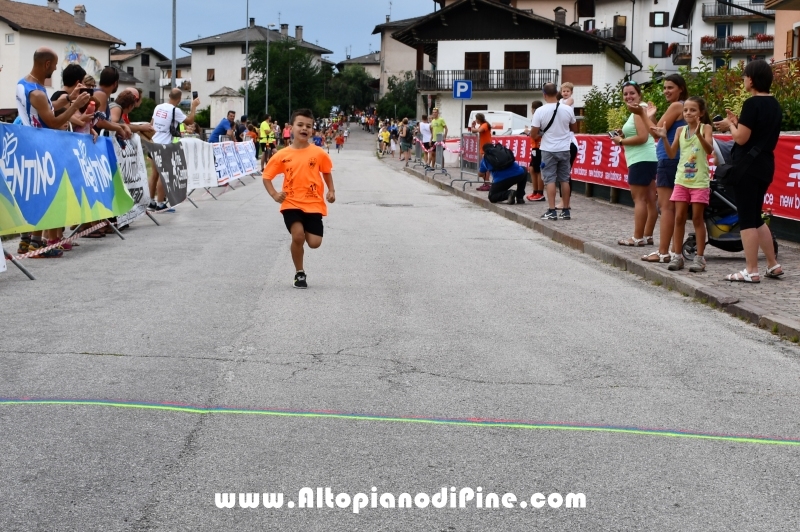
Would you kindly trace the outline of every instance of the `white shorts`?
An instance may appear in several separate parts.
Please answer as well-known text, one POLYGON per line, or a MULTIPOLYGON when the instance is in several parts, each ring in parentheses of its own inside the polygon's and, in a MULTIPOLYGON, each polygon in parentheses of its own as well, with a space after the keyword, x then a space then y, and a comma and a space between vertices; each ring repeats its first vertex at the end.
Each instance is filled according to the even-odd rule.
POLYGON ((396 151, 397 147, 395 140, 391 140, 391 151, 396 151))

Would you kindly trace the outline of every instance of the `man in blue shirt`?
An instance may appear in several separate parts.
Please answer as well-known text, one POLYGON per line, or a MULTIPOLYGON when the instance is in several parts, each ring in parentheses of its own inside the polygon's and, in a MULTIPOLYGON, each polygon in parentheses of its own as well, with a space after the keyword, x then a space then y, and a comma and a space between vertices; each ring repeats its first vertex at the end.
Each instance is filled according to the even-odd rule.
POLYGON ((234 139, 233 125, 235 120, 236 115, 234 111, 229 111, 226 118, 222 119, 220 123, 215 128, 210 136, 209 141, 211 143, 216 143, 226 141, 233 141, 234 139), (220 137, 229 137, 227 138, 220 139, 220 137))
POLYGON ((507 201, 509 205, 518 204, 524 204, 525 189, 527 182, 527 172, 514 161, 509 167, 501 170, 494 170, 486 158, 486 154, 496 149, 494 144, 490 143, 486 143, 483 147, 484 156, 481 161, 479 169, 479 177, 484 178, 487 172, 491 172, 492 176, 492 183, 488 194, 488 198, 491 203, 497 203, 503 201, 507 201), (510 190, 516 184, 516 191, 510 190))

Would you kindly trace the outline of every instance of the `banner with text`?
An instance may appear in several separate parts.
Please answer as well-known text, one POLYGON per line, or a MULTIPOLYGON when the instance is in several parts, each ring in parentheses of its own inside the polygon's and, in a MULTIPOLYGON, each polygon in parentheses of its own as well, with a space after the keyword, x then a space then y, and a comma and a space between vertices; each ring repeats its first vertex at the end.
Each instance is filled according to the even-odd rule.
MULTIPOLYGON (((530 165, 531 159, 531 150, 532 144, 529 136, 521 135, 513 135, 511 136, 498 136, 492 137, 492 144, 501 144, 513 152, 517 163, 521 166, 526 167, 530 165)), ((463 134, 461 144, 462 156, 463 162, 479 163, 479 157, 478 134, 463 134)))
POLYGON ((184 201, 187 195, 187 167, 181 143, 163 144, 145 143, 145 148, 152 156, 161 181, 165 188, 167 198, 171 206, 176 206, 184 201))
POLYGON ((116 222, 120 226, 126 225, 145 214, 150 200, 147 172, 144 155, 139 134, 134 134, 129 140, 125 141, 125 149, 121 148, 115 136, 112 141, 123 181, 134 202, 134 206, 129 212, 118 217, 116 222))
MULTIPOLYGON (((630 189, 627 182, 628 172, 623 148, 612 143, 610 137, 603 135, 577 135, 578 147, 578 154, 572 169, 572 179, 579 181, 624 189, 630 189)), ((764 209, 769 210, 778 217, 800 220, 800 135, 781 135, 775 150, 775 171, 772 182, 764 198, 764 209)), ((718 140, 731 140, 730 136, 723 135, 715 136, 718 140)))
POLYGON ((235 142, 223 142, 222 145, 224 156, 226 160, 230 179, 234 180, 239 179, 245 175, 236 153, 235 142))
POLYGON ((217 179, 217 186, 225 186, 230 181, 231 177, 228 168, 227 159, 225 155, 222 143, 212 143, 214 158, 216 175, 217 179))
POLYGON ((71 226, 121 215, 129 211, 134 203, 123 182, 111 140, 106 137, 99 137, 95 143, 86 135, 0 123, 0 174, 4 180, 0 187, 0 235, 71 226))
POLYGON ((218 187, 218 182, 214 157, 214 149, 212 145, 197 139, 182 139, 181 144, 184 150, 184 155, 188 173, 187 191, 203 188, 218 187))

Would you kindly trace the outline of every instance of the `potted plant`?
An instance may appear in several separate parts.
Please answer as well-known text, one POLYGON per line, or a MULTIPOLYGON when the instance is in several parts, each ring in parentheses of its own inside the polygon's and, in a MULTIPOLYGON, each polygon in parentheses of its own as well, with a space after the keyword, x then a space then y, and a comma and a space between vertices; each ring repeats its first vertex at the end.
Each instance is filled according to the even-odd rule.
POLYGON ((709 45, 714 44, 717 42, 717 38, 714 36, 710 35, 706 35, 706 36, 701 37, 701 43, 704 45, 709 45))
POLYGON ((756 38, 757 42, 762 43, 770 42, 774 41, 774 37, 775 36, 766 34, 760 33, 758 34, 757 34, 755 38, 756 38))
POLYGON ((672 42, 668 47, 666 51, 666 55, 669 57, 673 55, 675 52, 677 47, 677 43, 672 42))
POLYGON ((744 41, 745 37, 742 35, 731 35, 727 37, 727 40, 729 44, 740 44, 744 41))

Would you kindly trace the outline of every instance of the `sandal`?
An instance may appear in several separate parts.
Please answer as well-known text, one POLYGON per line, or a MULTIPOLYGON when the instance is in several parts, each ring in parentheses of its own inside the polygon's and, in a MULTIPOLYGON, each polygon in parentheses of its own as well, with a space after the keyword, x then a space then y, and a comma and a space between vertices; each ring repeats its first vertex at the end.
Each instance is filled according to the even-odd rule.
POLYGON ((661 255, 658 251, 654 251, 650 253, 641 257, 642 262, 643 261, 655 263, 669 263, 671 259, 671 254, 669 253, 661 255))
POLYGON ((776 279, 780 278, 784 273, 782 269, 780 264, 777 264, 771 268, 768 268, 765 273, 765 277, 776 279), (781 270, 776 273, 775 270, 781 270))
POLYGON ((723 280, 733 282, 756 283, 760 283, 760 277, 758 272, 752 274, 747 272, 746 268, 742 270, 742 271, 727 275, 723 280))
POLYGON ((653 236, 646 236, 642 238, 644 238, 646 242, 646 245, 654 245, 654 240, 653 236))
POLYGON ((645 246, 645 238, 637 239, 633 237, 627 239, 619 239, 618 244, 622 246, 637 247, 641 247, 645 246))

